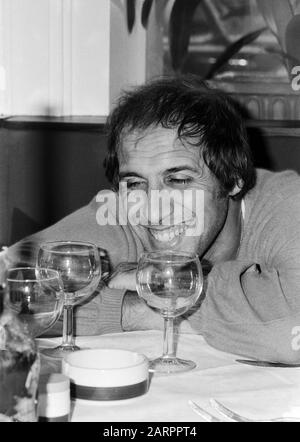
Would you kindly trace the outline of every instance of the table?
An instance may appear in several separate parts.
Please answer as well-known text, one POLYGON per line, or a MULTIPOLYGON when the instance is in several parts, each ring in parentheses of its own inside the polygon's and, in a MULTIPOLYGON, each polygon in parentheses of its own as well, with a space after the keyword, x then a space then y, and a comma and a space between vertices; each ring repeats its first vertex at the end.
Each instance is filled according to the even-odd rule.
MULTIPOLYGON (((197 368, 189 372, 168 376, 153 376, 147 395, 123 401, 97 403, 78 401, 74 403, 71 421, 129 422, 199 422, 203 419, 192 411, 188 404, 188 400, 193 400, 208 411, 216 416, 221 417, 212 408, 209 402, 210 398, 218 399, 227 406, 253 419, 278 417, 279 415, 294 416, 300 417, 300 369, 294 368, 277 368, 255 367, 241 364, 236 361, 237 356, 219 351, 209 346, 202 336, 193 334, 183 334, 178 336, 177 356, 194 360, 197 364, 197 368)), ((150 358, 160 356, 162 349, 162 332, 156 331, 138 331, 118 334, 84 337, 77 338, 76 342, 79 346, 89 348, 117 348, 141 352, 150 358)), ((56 368, 42 357, 42 372, 48 372, 56 368)), ((47 340, 41 339, 40 344, 47 344, 47 340)), ((61 341, 54 338, 51 343, 61 341)))

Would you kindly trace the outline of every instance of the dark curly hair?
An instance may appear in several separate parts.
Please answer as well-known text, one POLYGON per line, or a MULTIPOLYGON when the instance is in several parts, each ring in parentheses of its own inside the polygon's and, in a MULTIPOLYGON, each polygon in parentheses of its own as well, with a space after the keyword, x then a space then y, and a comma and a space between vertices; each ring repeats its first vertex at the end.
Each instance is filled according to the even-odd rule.
POLYGON ((221 187, 221 194, 225 196, 238 184, 242 182, 242 187, 235 199, 240 199, 254 186, 256 177, 250 149, 248 144, 246 131, 241 111, 235 102, 223 92, 211 88, 204 82, 193 76, 186 76, 161 78, 123 93, 116 107, 110 115, 107 125, 108 151, 104 164, 107 178, 114 186, 118 185, 119 166, 118 159, 118 151, 122 144, 122 137, 134 130, 144 130, 152 126, 160 125, 165 128, 176 129, 179 139, 186 139, 198 148, 205 163, 218 180, 221 187))

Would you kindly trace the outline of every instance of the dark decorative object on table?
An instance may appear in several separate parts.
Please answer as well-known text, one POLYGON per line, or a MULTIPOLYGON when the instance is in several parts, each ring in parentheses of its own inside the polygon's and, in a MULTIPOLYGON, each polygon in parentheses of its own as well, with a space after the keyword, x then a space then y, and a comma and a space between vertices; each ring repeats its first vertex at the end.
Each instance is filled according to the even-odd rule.
POLYGON ((6 289, 4 284, 0 284, 0 289, 0 421, 15 422, 35 422, 37 419, 37 392, 40 364, 39 356, 34 342, 27 333, 23 326, 10 310, 6 307, 6 289))

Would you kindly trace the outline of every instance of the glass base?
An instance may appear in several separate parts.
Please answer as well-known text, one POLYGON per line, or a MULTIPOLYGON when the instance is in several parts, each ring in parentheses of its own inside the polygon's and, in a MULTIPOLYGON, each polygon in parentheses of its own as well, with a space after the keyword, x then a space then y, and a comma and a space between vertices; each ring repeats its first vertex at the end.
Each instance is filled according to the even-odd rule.
POLYGON ((52 348, 42 349, 41 352, 44 356, 55 359, 62 359, 67 355, 71 353, 76 351, 81 350, 81 348, 75 345, 70 346, 68 345, 62 345, 52 348))
POLYGON ((161 357, 150 361, 149 368, 150 371, 156 373, 163 375, 167 375, 180 373, 192 370, 197 366, 193 361, 176 358, 165 357, 161 357))

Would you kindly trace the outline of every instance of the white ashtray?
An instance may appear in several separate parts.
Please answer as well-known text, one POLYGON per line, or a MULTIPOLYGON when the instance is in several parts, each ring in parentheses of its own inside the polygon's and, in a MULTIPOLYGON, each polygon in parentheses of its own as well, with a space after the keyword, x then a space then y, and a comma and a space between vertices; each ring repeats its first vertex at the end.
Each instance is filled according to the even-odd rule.
POLYGON ((71 386, 71 398, 91 401, 109 401, 129 399, 145 394, 148 389, 149 380, 148 359, 142 354, 130 351, 114 349, 93 349, 89 350, 80 350, 66 356, 62 363, 62 372, 70 378, 71 386))

